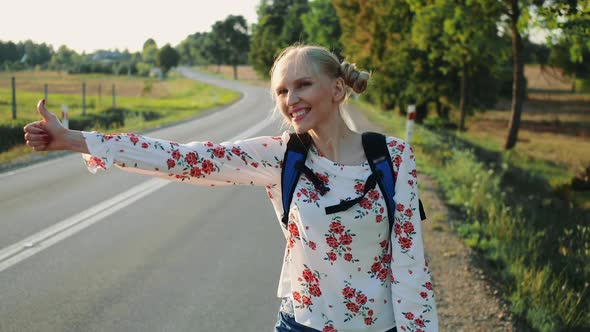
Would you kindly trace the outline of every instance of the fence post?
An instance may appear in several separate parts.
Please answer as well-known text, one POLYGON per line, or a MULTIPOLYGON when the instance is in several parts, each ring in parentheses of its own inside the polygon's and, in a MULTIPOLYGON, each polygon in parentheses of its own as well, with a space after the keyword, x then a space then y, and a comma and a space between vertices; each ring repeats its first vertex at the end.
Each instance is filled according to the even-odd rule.
POLYGON ((98 104, 100 107, 101 103, 102 87, 102 86, 99 82, 98 89, 98 104))
POLYGON ((411 141, 413 134, 413 128, 415 116, 416 108, 417 107, 413 104, 409 105, 408 106, 407 116, 406 129, 406 142, 410 145, 411 141))
POLYGON ((69 129, 68 109, 68 106, 66 105, 62 105, 62 125, 67 129, 69 129))
POLYGON ((12 91, 12 119, 16 119, 16 114, 17 110, 16 105, 16 91, 15 82, 15 78, 14 75, 11 79, 12 91))
POLYGON ((112 87, 112 109, 115 110, 116 108, 116 97, 115 84, 113 84, 112 87))
POLYGON ((44 98, 47 104, 48 98, 48 85, 46 82, 44 85, 44 98))
POLYGON ((86 115, 86 84, 84 81, 82 84, 82 114, 83 116, 86 115))

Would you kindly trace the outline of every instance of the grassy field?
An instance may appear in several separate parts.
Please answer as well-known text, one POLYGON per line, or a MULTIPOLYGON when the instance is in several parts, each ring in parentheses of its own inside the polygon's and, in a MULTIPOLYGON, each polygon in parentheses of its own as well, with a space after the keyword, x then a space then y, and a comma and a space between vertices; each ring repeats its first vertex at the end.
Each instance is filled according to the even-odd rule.
MULTIPOLYGON (((238 76, 238 80, 248 84, 251 84, 259 86, 268 87, 269 83, 268 81, 260 78, 256 73, 251 66, 245 65, 241 65, 237 67, 238 76)), ((194 69, 219 76, 228 79, 233 80, 233 67, 225 65, 220 66, 212 65, 205 65, 203 66, 198 66, 194 67, 194 69)))
MULTIPOLYGON (((177 74, 171 73, 168 79, 163 81, 154 79, 122 76, 90 75, 70 75, 65 73, 28 71, 13 73, 0 72, 0 125, 23 127, 23 123, 38 120, 35 108, 36 103, 44 96, 44 85, 48 83, 48 108, 58 115, 63 105, 67 105, 69 110, 68 115, 71 120, 82 115, 82 82, 86 82, 86 110, 88 114, 104 112, 112 107, 112 84, 116 86, 116 107, 143 113, 157 114, 149 121, 145 121, 141 116, 127 117, 123 126, 112 128, 93 128, 105 132, 120 131, 138 131, 191 118, 208 109, 233 102, 239 98, 239 93, 211 86, 181 77, 177 74), (17 120, 12 119, 12 100, 10 82, 12 76, 16 77, 17 120)), ((22 146, 16 146, 10 150, 0 154, 0 164, 10 162, 17 158, 25 158, 29 152, 27 148, 22 146)))

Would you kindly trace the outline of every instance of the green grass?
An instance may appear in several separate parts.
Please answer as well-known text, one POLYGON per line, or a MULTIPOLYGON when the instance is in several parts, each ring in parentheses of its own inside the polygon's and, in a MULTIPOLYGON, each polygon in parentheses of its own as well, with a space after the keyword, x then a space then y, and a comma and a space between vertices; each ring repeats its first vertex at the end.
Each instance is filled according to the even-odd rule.
MULTIPOLYGON (((124 126, 109 129, 98 127, 91 129, 107 132, 121 131, 134 132, 180 121, 194 117, 208 109, 233 102, 239 98, 239 93, 215 87, 191 80, 174 76, 163 82, 158 82, 167 93, 162 93, 157 97, 126 96, 116 97, 116 107, 141 113, 153 112, 158 114, 157 119, 150 121, 145 121, 139 116, 126 117, 124 126)), ((0 125, 4 125, 22 128, 23 123, 39 120, 35 107, 38 101, 43 98, 43 93, 27 91, 17 91, 17 120, 12 120, 11 101, 11 90, 0 88, 0 125)), ((71 120, 78 118, 82 115, 82 101, 80 95, 53 93, 48 98, 48 109, 59 116, 62 105, 67 105, 69 109, 68 116, 71 120)), ((88 95, 86 99, 86 114, 96 114, 108 111, 111 107, 111 98, 103 95, 100 102, 97 95, 88 95)), ((16 146, 10 150, 0 154, 0 164, 10 162, 32 152, 22 146, 16 146)), ((134 84, 144 85, 146 80, 141 78, 129 78, 125 77, 121 80, 130 81, 134 84)), ((87 79, 90 77, 83 77, 79 79, 87 79)))
MULTIPOLYGON (((563 186, 566 176, 553 165, 525 154, 505 153, 494 144, 467 139, 462 135, 442 130, 435 132, 416 125, 412 145, 417 154, 419 170, 434 177, 443 191, 445 201, 463 215, 463 220, 456 229, 466 243, 481 253, 496 269, 496 276, 504 286, 503 295, 511 304, 511 309, 514 314, 524 319, 535 329, 541 331, 583 330, 590 329, 590 242, 590 210, 562 193, 569 190, 563 186)), ((384 112, 374 107, 363 104, 372 122, 385 126, 385 131, 399 137, 405 137, 405 119, 392 112, 384 112)))

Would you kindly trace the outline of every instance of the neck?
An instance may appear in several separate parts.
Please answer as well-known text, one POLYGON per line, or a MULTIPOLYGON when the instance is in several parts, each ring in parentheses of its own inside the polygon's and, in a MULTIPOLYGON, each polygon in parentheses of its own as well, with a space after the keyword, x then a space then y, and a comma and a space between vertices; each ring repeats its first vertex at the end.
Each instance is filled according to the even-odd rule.
POLYGON ((337 120, 335 120, 336 124, 327 125, 322 127, 309 130, 309 133, 313 140, 315 146, 326 158, 337 163, 350 164, 354 164, 358 163, 356 154, 357 146, 360 142, 358 133, 351 130, 340 116, 338 115, 337 120))

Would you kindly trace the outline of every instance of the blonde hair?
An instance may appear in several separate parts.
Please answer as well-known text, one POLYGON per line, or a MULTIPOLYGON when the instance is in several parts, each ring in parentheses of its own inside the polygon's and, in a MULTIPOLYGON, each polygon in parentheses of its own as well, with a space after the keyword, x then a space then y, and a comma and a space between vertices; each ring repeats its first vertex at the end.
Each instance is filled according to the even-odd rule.
POLYGON ((365 71, 359 71, 354 64, 349 63, 344 60, 342 64, 334 54, 324 47, 313 45, 295 44, 282 50, 276 58, 270 71, 271 83, 271 89, 273 84, 275 70, 280 62, 293 58, 297 61, 305 61, 319 73, 326 75, 333 78, 342 77, 347 88, 345 101, 351 93, 351 90, 358 94, 362 93, 366 90, 370 74, 365 71))

